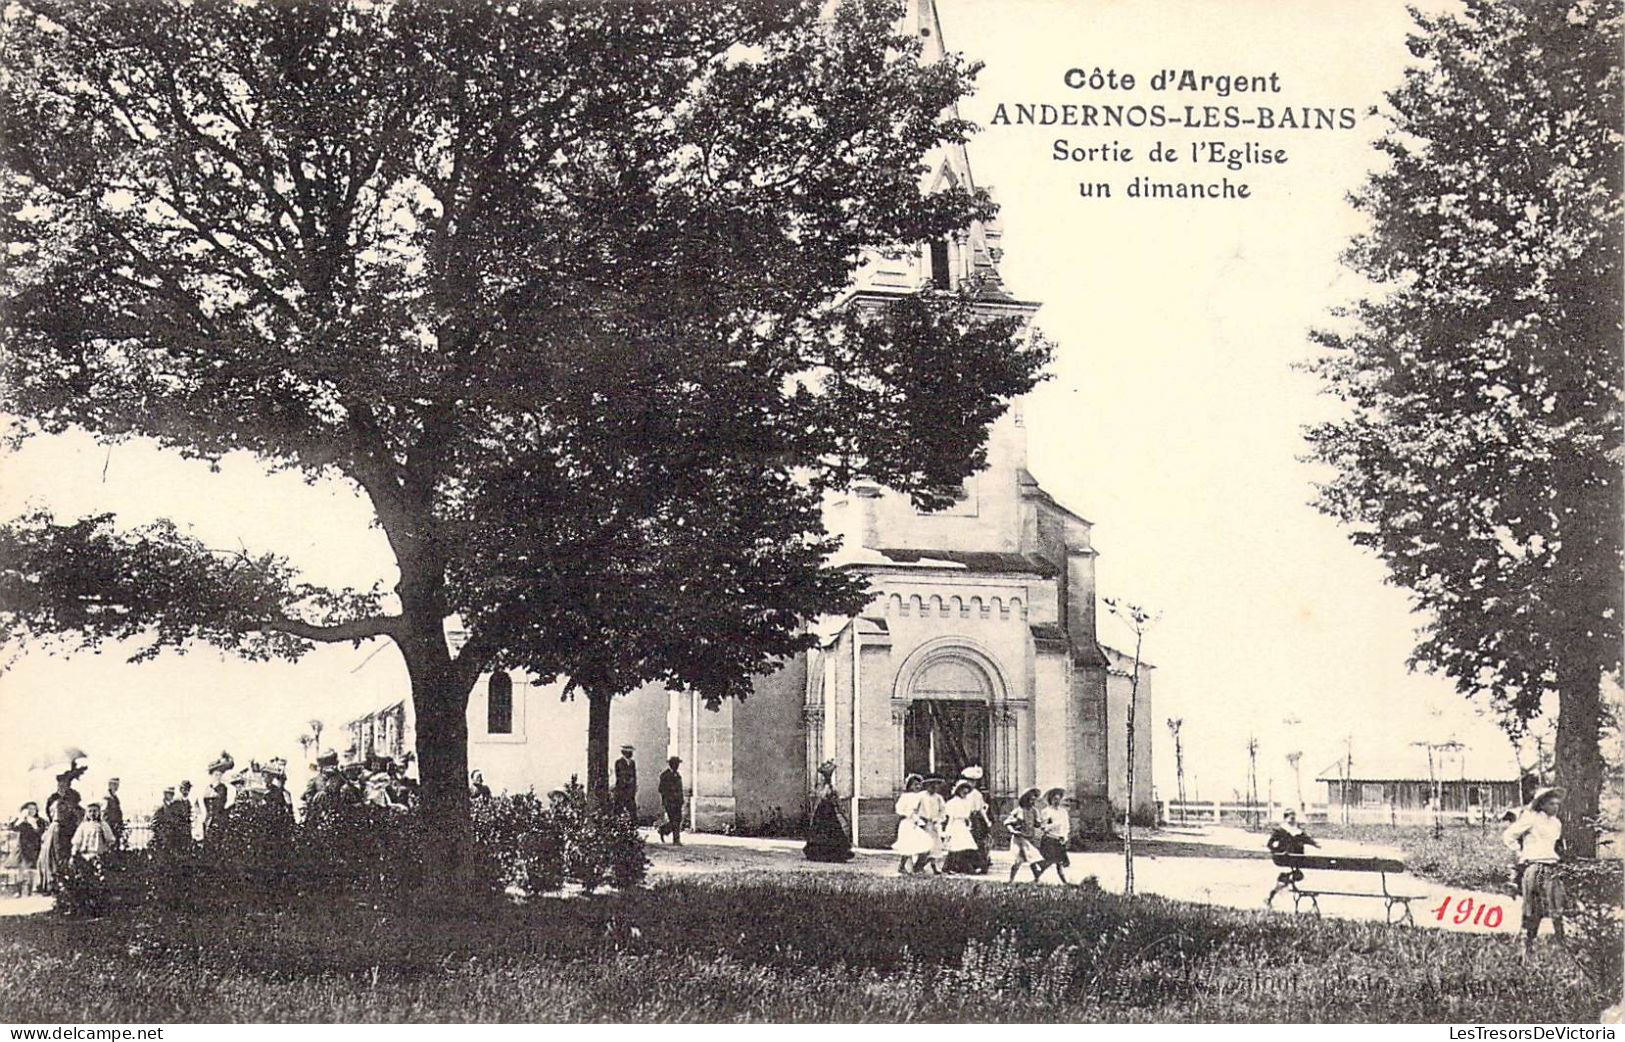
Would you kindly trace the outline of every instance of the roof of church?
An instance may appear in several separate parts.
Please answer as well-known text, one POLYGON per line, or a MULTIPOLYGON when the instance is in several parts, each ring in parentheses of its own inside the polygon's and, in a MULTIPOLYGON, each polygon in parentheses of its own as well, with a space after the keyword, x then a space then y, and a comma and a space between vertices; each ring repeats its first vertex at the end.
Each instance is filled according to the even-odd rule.
POLYGON ((1090 521, 1063 505, 1050 494, 1026 468, 1020 468, 1017 475, 1023 494, 1039 500, 1057 511, 1085 524, 1092 525, 1090 521))
POLYGON ((880 555, 888 563, 928 568, 940 568, 981 573, 1011 573, 1035 575, 1046 578, 1053 577, 1057 572, 1055 565, 1041 556, 1012 552, 995 552, 931 549, 875 548, 871 551, 880 555))

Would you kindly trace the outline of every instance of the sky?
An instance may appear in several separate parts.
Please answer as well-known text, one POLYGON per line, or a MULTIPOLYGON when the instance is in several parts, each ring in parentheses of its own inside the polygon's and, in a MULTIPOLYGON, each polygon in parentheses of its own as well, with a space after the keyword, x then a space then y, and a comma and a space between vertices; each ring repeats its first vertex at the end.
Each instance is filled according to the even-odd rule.
MULTIPOLYGON (((1309 505, 1319 471, 1303 461, 1302 427, 1338 409, 1295 364, 1311 354, 1307 332, 1363 287, 1338 264, 1339 251, 1361 225, 1345 199, 1372 167, 1379 121, 1365 116, 1408 61, 1404 4, 1366 1, 1197 3, 1186 0, 940 0, 946 45, 986 64, 963 114, 986 127, 971 143, 972 170, 1002 206, 1004 281, 1017 296, 1043 303, 1036 322, 1057 348, 1050 379, 1024 405, 1031 469, 1051 494, 1093 522, 1100 590, 1159 612, 1144 652, 1155 667, 1151 721, 1159 796, 1174 792, 1173 748, 1163 720, 1181 717, 1188 794, 1228 800, 1245 786, 1248 738, 1257 737, 1259 791, 1287 799, 1293 782, 1285 753, 1302 751, 1305 795, 1316 800, 1312 777, 1351 748, 1353 757, 1395 758, 1417 740, 1461 740, 1470 764, 1510 763, 1509 743, 1444 680, 1406 669, 1418 621, 1379 563, 1309 505), (1354 130, 1332 132, 989 126, 999 103, 1352 106, 1361 116, 1354 130), (1287 149, 1287 163, 1235 171, 1210 166, 1146 164, 1143 153, 1158 139, 1182 148, 1209 139, 1287 149), (1279 76, 1279 96, 1153 93, 1145 84, 1159 68, 1279 76), (1137 173, 1165 180, 1249 182, 1249 200, 1129 200, 1120 189, 1137 173), (1077 163, 1050 158, 1056 137, 1075 145, 1121 145, 1139 152, 1134 163, 1077 163), (1134 91, 1072 90, 1062 80, 1068 68, 1134 73, 1134 91), (1113 199, 1081 199, 1077 182, 1113 181, 1113 199)), ((63 656, 7 648, 0 678, 0 807, 9 808, 44 784, 27 766, 76 745, 94 754, 82 788, 102 792, 107 774, 122 775, 128 804, 140 807, 182 776, 199 782, 212 755, 299 760, 297 737, 316 718, 331 726, 400 697, 405 673, 388 645, 319 647, 298 663, 243 664, 204 648, 139 666, 123 662, 132 647, 63 656)), ((116 509, 123 524, 173 516, 214 546, 285 552, 318 583, 394 583, 387 547, 350 487, 264 473, 252 459, 231 456, 216 470, 136 444, 100 447, 84 436, 38 439, 0 463, 0 517, 43 504, 63 517, 116 509)), ((1101 638, 1122 648, 1132 640, 1103 615, 1101 638)))

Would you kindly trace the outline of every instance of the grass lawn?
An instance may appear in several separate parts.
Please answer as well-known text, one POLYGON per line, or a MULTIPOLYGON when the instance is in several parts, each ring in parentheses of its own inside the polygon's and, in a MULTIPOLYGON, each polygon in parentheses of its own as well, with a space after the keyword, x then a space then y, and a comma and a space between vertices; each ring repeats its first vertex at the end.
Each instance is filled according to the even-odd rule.
POLYGON ((578 898, 405 912, 333 903, 179 913, 131 907, 94 921, 46 915, 0 921, 0 1022, 332 1021, 771 1021, 953 1020, 1584 1022, 1618 999, 1618 982, 1594 986, 1565 951, 1546 945, 1525 965, 1509 939, 1218 909, 1151 898, 1131 900, 1084 890, 860 875, 745 872, 664 881, 648 889, 578 898))

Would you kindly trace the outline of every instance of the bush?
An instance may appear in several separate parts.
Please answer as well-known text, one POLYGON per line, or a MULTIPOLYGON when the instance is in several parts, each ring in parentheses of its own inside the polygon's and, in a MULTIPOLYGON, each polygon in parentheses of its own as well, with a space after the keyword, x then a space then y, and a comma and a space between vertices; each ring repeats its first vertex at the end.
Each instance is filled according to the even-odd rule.
POLYGON ((564 842, 564 875, 591 893, 608 878, 619 888, 635 887, 645 879, 649 862, 641 833, 630 819, 607 810, 593 811, 589 806, 584 789, 573 779, 567 787, 552 796, 551 811, 558 821, 564 842))
POLYGON ((482 858, 492 867, 499 888, 517 888, 531 894, 555 891, 562 886, 565 876, 565 840, 560 821, 543 801, 531 791, 513 796, 507 795, 475 800, 472 809, 474 839, 482 858))
POLYGON ((1563 874, 1570 908, 1566 909, 1566 928, 1570 935, 1573 954, 1585 974, 1599 989, 1617 986, 1625 976, 1625 925, 1621 907, 1625 894, 1625 865, 1615 859, 1597 859, 1564 864, 1563 874))
POLYGON ((89 859, 73 855, 60 875, 55 910, 65 915, 81 917, 93 917, 105 914, 109 901, 109 888, 106 869, 100 859, 89 859))

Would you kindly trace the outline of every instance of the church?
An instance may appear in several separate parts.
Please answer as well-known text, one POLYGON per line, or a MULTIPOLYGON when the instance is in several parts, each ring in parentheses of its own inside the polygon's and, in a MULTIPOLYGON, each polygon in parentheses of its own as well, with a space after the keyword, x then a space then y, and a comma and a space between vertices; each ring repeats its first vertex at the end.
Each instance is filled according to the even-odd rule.
MULTIPOLYGON (((818 766, 830 759, 860 846, 887 846, 896 834, 893 804, 907 773, 957 775, 966 765, 982 765, 989 796, 1001 811, 1027 786, 1062 787, 1079 801, 1074 824, 1096 832, 1125 811, 1125 726, 1134 662, 1097 640, 1096 556, 1089 522, 1048 495, 1026 467, 1027 435, 1018 401, 991 428, 986 468, 966 481, 959 502, 940 512, 919 513, 906 495, 863 483, 826 503, 826 528, 842 536, 842 549, 832 565, 868 576, 873 598, 858 617, 826 620, 815 627, 818 647, 755 679, 751 697, 710 710, 691 695, 651 685, 615 701, 611 718, 611 748, 632 744, 640 771, 639 808, 647 819, 660 813, 654 782, 669 756, 680 756, 690 790, 689 817, 700 829, 752 833, 793 832, 805 817, 818 766)), ((586 702, 559 700, 562 684, 536 685, 516 673, 482 677, 468 705, 469 762, 495 791, 547 791, 585 773, 586 702)), ((1040 305, 1013 297, 999 277, 1000 229, 989 221, 905 255, 869 257, 848 293, 848 306, 871 307, 927 287, 971 290, 985 314, 1030 319, 1040 305)), ((399 703, 350 723, 350 755, 397 754, 411 747, 410 705, 399 703)), ((1142 663, 1136 708, 1135 817, 1151 817, 1152 668, 1142 663)), ((975 186, 966 150, 960 145, 931 157, 924 187, 975 186)), ((932 0, 916 0, 906 7, 906 25, 921 36, 927 62, 943 54, 940 23, 932 0)))

